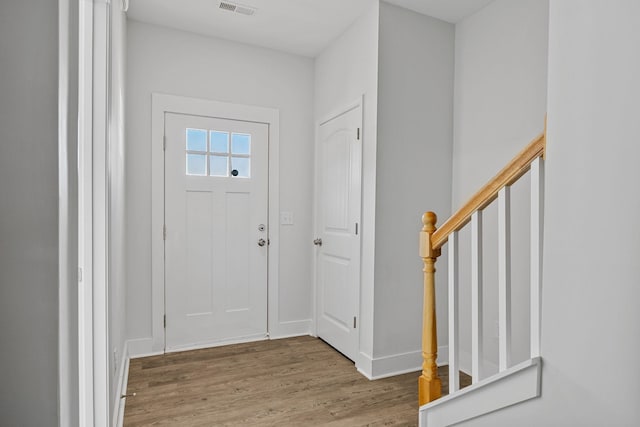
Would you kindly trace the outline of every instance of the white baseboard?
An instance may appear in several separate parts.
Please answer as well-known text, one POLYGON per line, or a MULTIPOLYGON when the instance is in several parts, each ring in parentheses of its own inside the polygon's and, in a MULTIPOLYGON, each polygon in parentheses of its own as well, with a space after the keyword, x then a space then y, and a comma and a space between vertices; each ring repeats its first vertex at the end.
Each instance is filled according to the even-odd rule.
POLYGON ((360 353, 356 365, 358 371, 370 380, 375 380, 403 374, 407 373, 420 371, 422 363, 422 354, 420 350, 416 351, 373 358, 365 353, 360 353))
MULTIPOLYGON (((420 371, 422 366, 422 354, 420 349, 416 351, 386 356, 374 358, 364 353, 360 353, 356 365, 358 371, 366 377, 371 380, 379 379, 411 372, 420 371)), ((436 362, 438 366, 444 366, 449 364, 449 356, 448 345, 438 346, 438 356, 436 362)), ((471 375, 471 354, 467 352, 460 352, 460 370, 465 373, 471 375)), ((498 372, 498 367, 494 363, 484 360, 484 372, 493 373, 498 372)))
POLYGON ((419 426, 424 427, 445 427, 478 417, 536 397, 540 396, 541 366, 541 358, 534 358, 519 364, 511 368, 463 389, 453 394, 443 397, 419 408, 419 426))
POLYGON ((406 373, 420 371, 422 364, 422 351, 416 351, 380 357, 374 358, 372 362, 372 379, 380 379, 406 373))
POLYGON ((363 352, 359 352, 356 357, 355 366, 358 372, 370 380, 372 379, 372 362, 373 358, 369 355, 363 352))
POLYGON ((153 338, 141 338, 139 339, 132 339, 127 341, 128 348, 129 352, 129 356, 131 359, 150 356, 154 355, 163 354, 163 351, 153 351, 153 338))
MULTIPOLYGON (((279 339, 300 336, 311 335, 312 320, 310 319, 296 321, 282 322, 277 325, 277 329, 269 334, 269 339, 279 339)), ((160 355, 166 353, 162 350, 154 350, 153 343, 153 338, 141 338, 128 340, 129 357, 132 359, 151 356, 160 355)), ((185 351, 216 346, 261 340, 266 338, 260 336, 244 337, 237 339, 199 345, 198 344, 179 348, 167 349, 167 352, 185 351)))
POLYGON ((196 344, 190 345, 181 346, 177 346, 172 348, 166 348, 166 353, 171 353, 195 350, 218 347, 222 346, 252 342, 267 340, 269 339, 268 335, 262 333, 260 334, 244 336, 231 339, 227 339, 196 344))
POLYGON ((118 383, 116 391, 116 398, 114 406, 114 410, 112 420, 112 424, 116 427, 122 427, 123 425, 125 401, 127 399, 120 397, 126 395, 127 384, 128 382, 129 362, 130 358, 129 359, 128 341, 125 341, 122 354, 118 376, 118 383))
POLYGON ((304 319, 306 320, 289 321, 285 322, 281 322, 277 324, 276 330, 270 331, 269 335, 271 339, 278 339, 294 337, 299 336, 306 336, 312 334, 312 319, 304 319))
MULTIPOLYGON (((421 350, 409 352, 374 358, 364 353, 359 353, 356 363, 356 367, 361 374, 371 380, 375 380, 411 372, 416 372, 421 370, 422 366, 422 354, 421 350)), ((448 364, 448 346, 439 346, 438 351, 437 365, 440 366, 448 364)))

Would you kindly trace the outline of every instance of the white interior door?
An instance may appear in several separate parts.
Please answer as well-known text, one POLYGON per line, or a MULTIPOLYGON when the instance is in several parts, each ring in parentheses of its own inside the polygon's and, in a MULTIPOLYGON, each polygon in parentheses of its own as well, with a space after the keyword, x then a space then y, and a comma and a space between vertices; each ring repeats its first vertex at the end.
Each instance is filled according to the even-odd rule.
POLYGON ((354 361, 358 351, 358 329, 360 274, 360 236, 361 186, 361 166, 362 148, 360 134, 362 118, 362 108, 358 106, 320 125, 318 131, 318 162, 317 224, 318 230, 316 270, 317 274, 317 335, 354 361))
POLYGON ((268 124, 168 113, 165 116, 165 222, 166 226, 165 249, 165 346, 167 351, 184 348, 205 346, 245 340, 265 338, 267 333, 268 169, 268 124))

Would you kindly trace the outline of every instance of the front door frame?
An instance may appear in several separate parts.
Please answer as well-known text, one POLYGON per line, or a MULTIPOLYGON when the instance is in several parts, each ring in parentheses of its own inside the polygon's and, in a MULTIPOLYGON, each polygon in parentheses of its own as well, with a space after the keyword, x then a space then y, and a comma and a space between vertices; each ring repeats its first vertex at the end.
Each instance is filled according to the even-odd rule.
POLYGON ((151 146, 152 176, 152 284, 152 353, 165 353, 165 331, 164 326, 165 304, 165 276, 164 241, 163 237, 165 200, 164 177, 165 172, 164 155, 164 145, 165 113, 174 113, 262 123, 267 124, 269 145, 268 160, 268 222, 269 226, 268 235, 270 241, 267 264, 267 323, 268 333, 277 329, 278 298, 279 232, 279 110, 271 108, 252 106, 181 96, 152 93, 152 142, 151 146))

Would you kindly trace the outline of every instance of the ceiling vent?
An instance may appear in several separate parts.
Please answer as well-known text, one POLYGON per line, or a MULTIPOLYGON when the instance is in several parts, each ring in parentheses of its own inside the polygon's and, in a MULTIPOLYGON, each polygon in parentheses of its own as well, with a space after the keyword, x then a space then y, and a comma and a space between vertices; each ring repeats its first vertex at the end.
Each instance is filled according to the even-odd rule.
POLYGON ((235 12, 237 5, 230 3, 224 2, 220 2, 219 8, 225 10, 233 12, 235 12))
POLYGON ((251 16, 256 12, 256 9, 252 7, 241 5, 225 1, 221 1, 219 7, 219 8, 224 10, 241 14, 251 16))
POLYGON ((238 13, 250 16, 254 14, 256 10, 256 9, 249 7, 238 5, 237 6, 235 12, 238 13))

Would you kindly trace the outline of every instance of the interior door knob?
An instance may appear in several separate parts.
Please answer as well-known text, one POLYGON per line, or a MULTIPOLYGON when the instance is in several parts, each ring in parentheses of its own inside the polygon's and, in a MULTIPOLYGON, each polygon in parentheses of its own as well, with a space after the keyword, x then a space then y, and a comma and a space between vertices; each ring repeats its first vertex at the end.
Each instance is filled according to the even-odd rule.
POLYGON ((266 243, 265 239, 261 238, 260 238, 257 243, 259 244, 257 245, 261 247, 264 246, 266 243))
POLYGON ((318 238, 313 241, 314 245, 318 246, 322 246, 322 239, 320 238, 318 238))

